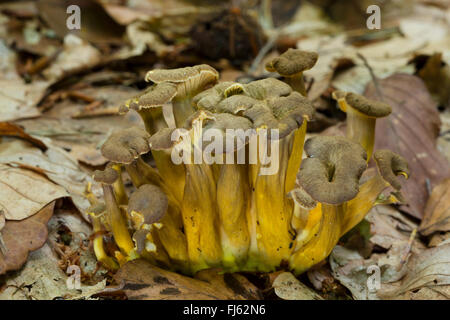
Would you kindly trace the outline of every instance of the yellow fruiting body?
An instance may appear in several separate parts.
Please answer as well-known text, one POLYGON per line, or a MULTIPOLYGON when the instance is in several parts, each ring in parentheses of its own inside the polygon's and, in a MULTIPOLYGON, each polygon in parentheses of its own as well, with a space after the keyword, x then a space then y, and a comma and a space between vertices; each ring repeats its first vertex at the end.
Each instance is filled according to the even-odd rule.
MULTIPOLYGON (((374 205, 399 200, 392 193, 383 203, 379 195, 392 186, 398 193, 399 187, 392 177, 398 175, 408 176, 407 166, 401 158, 385 151, 375 158, 381 169, 364 183, 358 183, 373 149, 375 118, 362 117, 339 96, 338 101, 352 123, 349 127, 348 139, 338 138, 335 143, 343 148, 333 147, 335 138, 317 139, 305 142, 308 121, 312 120, 313 108, 310 102, 281 81, 269 78, 245 84, 231 83, 220 83, 208 89, 218 79, 218 73, 210 67, 202 65, 194 68, 149 72, 147 77, 159 86, 169 83, 178 91, 172 98, 177 127, 182 127, 191 139, 198 133, 201 138, 208 128, 218 129, 225 138, 227 128, 247 130, 252 129, 256 133, 269 129, 278 129, 279 136, 264 137, 256 134, 238 148, 215 151, 217 163, 196 162, 195 152, 207 149, 194 139, 189 145, 181 137, 171 138, 175 129, 159 124, 160 130, 155 132, 155 121, 143 116, 151 137, 139 132, 135 140, 128 135, 120 147, 134 156, 134 162, 126 158, 123 163, 136 188, 149 184, 157 186, 167 197, 165 214, 157 224, 146 225, 138 212, 129 212, 128 218, 120 212, 126 209, 129 197, 124 191, 121 178, 113 183, 113 187, 105 188, 106 216, 115 242, 120 249, 115 258, 106 256, 102 246, 102 237, 95 237, 94 248, 98 259, 110 268, 139 256, 159 265, 190 275, 205 268, 220 267, 228 271, 256 271, 267 272, 285 268, 297 273, 304 272, 327 257, 343 234, 359 223, 374 205), (191 151, 189 163, 174 163, 172 159, 173 151, 181 146, 191 151), (145 153, 152 154, 156 168, 146 163, 140 156, 145 153), (264 174, 269 158, 278 170, 270 174, 264 174), (389 169, 388 160, 395 156, 396 168, 389 169), (264 156, 251 162, 251 151, 264 156), (335 196, 331 190, 344 190, 342 196, 335 196), (149 151, 142 147, 142 139, 148 142, 149 151), (237 161, 245 149, 244 163, 237 161), (323 185, 317 185, 316 176, 323 180, 323 185), (302 160, 304 148, 308 157, 307 161, 302 160), (322 141, 332 147, 321 146, 322 141)), ((162 110, 152 102, 161 98, 151 96, 157 89, 147 90, 142 99, 152 104, 153 113, 162 110)), ((139 110, 139 97, 127 103, 125 109, 132 105, 139 110)), ((94 219, 94 230, 101 230, 100 220, 94 219)), ((116 157, 115 149, 110 144, 109 152, 116 157)), ((113 167, 119 174, 121 166, 113 163, 113 167)), ((309 60, 315 58, 308 54, 309 60)))

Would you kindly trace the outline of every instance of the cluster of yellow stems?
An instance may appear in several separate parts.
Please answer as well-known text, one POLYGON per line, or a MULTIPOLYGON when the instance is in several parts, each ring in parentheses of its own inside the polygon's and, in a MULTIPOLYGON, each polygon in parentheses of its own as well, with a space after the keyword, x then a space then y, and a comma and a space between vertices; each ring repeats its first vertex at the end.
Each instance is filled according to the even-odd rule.
POLYGON ((402 157, 386 150, 373 151, 376 118, 390 114, 390 106, 351 93, 335 92, 333 96, 342 110, 347 113, 347 137, 316 136, 305 141, 308 122, 314 120, 314 108, 307 99, 302 72, 312 67, 317 59, 317 54, 291 49, 267 64, 267 71, 278 73, 284 79, 269 78, 248 83, 218 82, 219 74, 212 67, 205 65, 169 70, 151 70, 145 79, 153 84, 140 95, 126 102, 120 109, 123 113, 133 109, 141 115, 146 129, 134 128, 114 132, 102 148, 102 154, 111 161, 106 169, 95 173, 95 180, 102 184, 105 198, 101 202, 87 192, 92 205, 89 211, 95 232, 94 249, 98 260, 111 270, 132 259, 144 258, 162 267, 188 274, 207 268, 220 267, 227 271, 254 271, 267 272, 279 269, 287 269, 299 274, 326 258, 342 236, 361 221, 373 206, 380 203, 393 203, 401 200, 400 187, 397 175, 408 177, 408 166, 402 157), (183 128, 191 138, 196 134, 205 135, 208 129, 215 129, 222 133, 222 139, 228 137, 227 129, 239 129, 250 134, 241 143, 241 148, 225 148, 213 151, 214 163, 190 161, 174 164, 173 151, 202 148, 194 138, 188 143, 174 134, 178 128, 183 128), (263 157, 250 162, 251 139, 258 139, 254 153, 268 155, 278 164, 275 174, 261 174, 267 163, 263 157), (372 157, 378 169, 370 175, 362 175, 372 157), (267 129, 277 129, 278 137, 266 136, 264 140, 258 133, 267 129), (133 183, 132 192, 128 194, 124 186, 124 170, 133 183), (276 140, 278 149, 273 149, 271 139, 276 140))

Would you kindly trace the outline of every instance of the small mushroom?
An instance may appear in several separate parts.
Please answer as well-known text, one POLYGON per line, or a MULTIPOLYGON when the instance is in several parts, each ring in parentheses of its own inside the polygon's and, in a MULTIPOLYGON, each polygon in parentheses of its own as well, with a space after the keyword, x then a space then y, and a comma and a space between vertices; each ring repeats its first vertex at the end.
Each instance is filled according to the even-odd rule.
POLYGON ((115 270, 119 267, 116 261, 107 255, 104 246, 103 234, 105 231, 102 225, 102 218, 106 213, 106 208, 105 204, 101 203, 97 203, 89 207, 86 212, 91 220, 94 233, 93 244, 93 249, 97 259, 99 261, 107 268, 111 270, 115 270))
POLYGON ((267 71, 272 72, 276 72, 285 78, 285 81, 296 91, 305 96, 307 95, 303 77, 303 72, 312 68, 316 63, 318 59, 318 54, 314 52, 308 52, 290 48, 278 57, 268 62, 266 66, 267 71))
POLYGON ((158 187, 150 184, 146 184, 138 188, 130 197, 127 210, 134 224, 134 229, 139 229, 148 227, 162 218, 168 209, 168 199, 164 192, 158 187))
POLYGON ((177 88, 175 84, 163 82, 158 84, 153 85, 149 88, 141 95, 132 99, 125 104, 128 108, 136 110, 142 118, 148 133, 153 134, 159 130, 168 126, 164 118, 163 111, 163 106, 172 101, 172 99, 177 95, 177 88))
POLYGON ((118 175, 116 171, 110 167, 102 171, 96 170, 94 173, 94 180, 101 183, 103 190, 104 198, 106 206, 107 217, 108 223, 111 229, 115 241, 125 256, 129 257, 133 256, 134 250, 134 246, 129 233, 128 230, 126 221, 117 203, 112 184, 118 179, 118 175))
POLYGON ((364 216, 369 212, 371 208, 378 204, 383 204, 404 203, 404 198, 400 191, 402 186, 397 176, 402 175, 406 180, 409 176, 409 170, 407 162, 403 157, 389 150, 377 150, 374 154, 374 159, 378 170, 376 174, 360 186, 360 190, 357 196, 346 204, 346 209, 345 220, 343 224, 343 233, 347 232, 363 219, 364 216), (391 192, 386 197, 383 193, 385 190, 391 188, 391 192))
POLYGON ((307 140, 305 144, 305 151, 309 157, 303 160, 298 175, 298 182, 301 196, 295 199, 304 208, 310 208, 315 202, 319 203, 308 214, 306 221, 302 221, 303 227, 301 233, 297 235, 294 252, 291 257, 290 264, 296 273, 300 273, 324 259, 331 251, 342 234, 342 227, 346 218, 345 203, 356 197, 359 190, 359 180, 363 172, 367 168, 366 159, 367 155, 364 149, 358 144, 346 138, 340 137, 317 136, 307 140))
POLYGON ((346 122, 347 126, 347 137, 356 142, 360 143, 366 151, 368 156, 366 161, 369 161, 373 152, 375 137, 375 131, 376 119, 388 116, 392 110, 390 106, 382 102, 370 100, 360 95, 353 93, 348 93, 340 91, 335 91, 332 95, 335 100, 337 100, 341 110, 347 113, 347 118, 346 122))
POLYGON ((176 86, 176 95, 172 98, 174 120, 177 126, 178 127, 182 126, 184 122, 194 111, 192 104, 192 98, 207 86, 217 82, 219 75, 217 71, 208 65, 203 64, 190 67, 166 70, 164 69, 157 69, 149 71, 146 75, 145 80, 149 82, 150 81, 157 84, 168 83, 176 86))
POLYGON ((149 143, 150 135, 145 130, 138 127, 132 127, 127 129, 123 129, 115 132, 111 135, 103 145, 101 149, 102 155, 109 160, 114 163, 114 168, 119 169, 121 165, 124 165, 134 185, 137 187, 150 182, 157 184, 162 182, 157 172, 141 158, 141 155, 148 153, 150 150, 149 143))

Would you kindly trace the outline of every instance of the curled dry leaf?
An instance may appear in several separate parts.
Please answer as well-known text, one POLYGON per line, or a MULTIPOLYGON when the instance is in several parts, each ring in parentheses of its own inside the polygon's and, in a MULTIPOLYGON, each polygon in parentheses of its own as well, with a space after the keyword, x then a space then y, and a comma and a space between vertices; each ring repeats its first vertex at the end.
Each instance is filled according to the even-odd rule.
POLYGON ((47 223, 53 214, 54 208, 54 202, 52 202, 37 213, 21 221, 6 221, 4 228, 1 231, 2 238, 6 249, 6 253, 0 252, 0 275, 12 270, 17 270, 26 262, 29 252, 38 249, 45 243, 48 234, 47 227, 47 223))
POLYGON ((388 117, 377 120, 376 129, 376 142, 375 149, 388 149, 401 155, 408 160, 411 173, 411 177, 403 184, 402 191, 407 201, 407 205, 401 208, 420 220, 424 213, 424 209, 428 198, 427 181, 433 187, 440 183, 443 179, 450 176, 450 165, 443 155, 436 149, 436 139, 439 133, 440 121, 436 106, 422 80, 414 76, 403 74, 396 74, 378 82, 378 87, 382 97, 378 95, 376 86, 372 83, 367 86, 365 95, 369 98, 383 101, 392 106, 392 114, 388 117))
POLYGON ((7 165, 0 164, 0 209, 5 216, 6 220, 22 220, 33 215, 54 200, 67 196, 66 191, 61 187, 53 183, 38 173, 20 168, 13 168, 7 165))
MULTIPOLYGON (((224 300, 245 299, 243 292, 236 293, 236 287, 233 289, 227 282, 224 277, 218 275, 219 279, 214 279, 213 273, 201 275, 198 277, 208 279, 204 281, 188 277, 156 267, 144 260, 134 260, 127 263, 115 274, 114 278, 116 282, 122 284, 125 293, 130 300, 224 300)), ((233 277, 232 283, 236 281, 240 282, 239 278, 233 277)), ((246 291, 245 295, 250 294, 250 291, 246 291)))
POLYGON ((292 273, 288 272, 283 272, 278 275, 273 282, 272 287, 274 288, 276 295, 282 299, 287 300, 322 300, 322 297, 316 293, 311 289, 299 281, 292 273))
POLYGON ((432 234, 432 233, 441 231, 443 232, 450 231, 450 178, 445 180, 434 188, 428 200, 425 210, 424 216, 420 226, 419 230, 423 235, 427 236, 432 234))

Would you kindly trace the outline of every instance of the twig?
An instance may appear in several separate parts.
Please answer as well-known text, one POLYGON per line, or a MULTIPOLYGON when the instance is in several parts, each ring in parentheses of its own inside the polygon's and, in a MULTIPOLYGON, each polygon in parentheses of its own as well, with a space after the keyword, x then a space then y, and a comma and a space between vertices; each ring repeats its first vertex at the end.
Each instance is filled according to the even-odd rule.
POLYGON ((412 248, 413 242, 415 238, 417 232, 417 228, 414 228, 411 233, 410 237, 408 241, 407 248, 406 246, 405 251, 403 254, 399 265, 397 268, 398 272, 406 262, 408 256, 412 248))
POLYGON ((368 70, 370 74, 376 90, 377 91, 377 95, 383 100, 383 95, 377 78, 375 75, 373 70, 369 64, 367 60, 361 53, 357 53, 357 55, 363 62, 365 66, 368 70))
POLYGON ((277 31, 272 35, 266 43, 260 50, 251 65, 249 69, 249 74, 253 75, 256 70, 261 62, 262 60, 266 55, 272 48, 276 42, 280 34, 281 33, 277 31))

